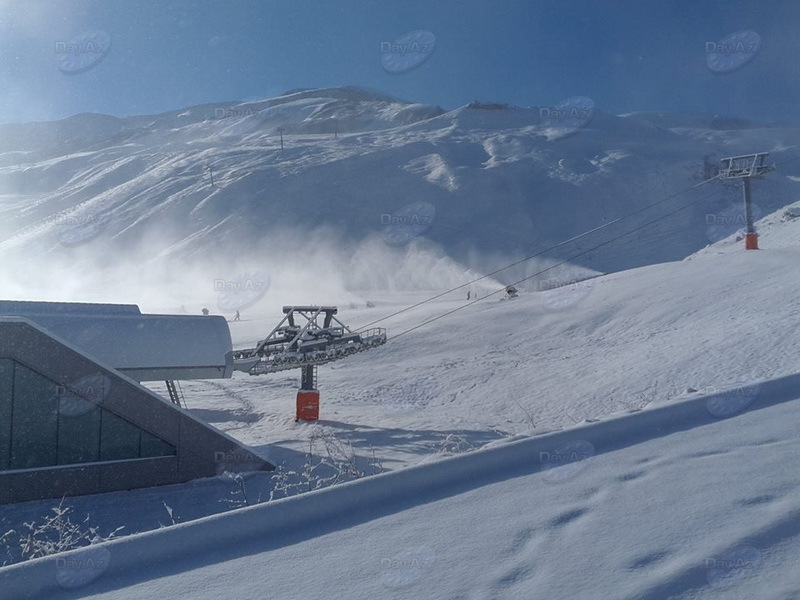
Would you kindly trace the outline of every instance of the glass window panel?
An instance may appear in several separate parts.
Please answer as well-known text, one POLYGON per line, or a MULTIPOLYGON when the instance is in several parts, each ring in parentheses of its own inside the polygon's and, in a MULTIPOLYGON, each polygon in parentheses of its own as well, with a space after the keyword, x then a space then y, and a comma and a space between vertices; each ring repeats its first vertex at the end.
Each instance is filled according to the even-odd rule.
POLYGON ((108 411, 103 410, 102 415, 100 460, 106 461, 139 458, 141 429, 108 411))
POLYGON ((57 465, 58 395, 58 385, 21 364, 15 363, 14 375, 12 438, 10 464, 10 469, 21 469, 57 465))
POLYGON ((0 359, 0 470, 8 469, 9 465, 11 450, 11 425, 13 398, 13 380, 14 364, 12 360, 8 359, 0 359))
POLYGON ((81 414, 76 414, 61 410, 59 417, 58 465, 92 462, 100 461, 101 408, 95 406, 90 410, 81 414))
POLYGON ((143 431, 141 439, 141 457, 148 457, 171 456, 176 455, 176 450, 174 446, 148 433, 143 431))
POLYGON ((144 457, 173 456, 177 452, 175 447, 124 419, 84 399, 77 397, 75 393, 11 359, 0 359, 0 470, 21 469, 102 461, 133 459, 144 457))

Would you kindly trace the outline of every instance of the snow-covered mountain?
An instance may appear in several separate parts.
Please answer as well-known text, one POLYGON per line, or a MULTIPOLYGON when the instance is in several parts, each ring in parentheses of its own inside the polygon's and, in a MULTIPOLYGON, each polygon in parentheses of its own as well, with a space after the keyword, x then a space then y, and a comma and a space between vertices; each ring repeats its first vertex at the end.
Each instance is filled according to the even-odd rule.
MULTIPOLYGON (((551 245, 606 223, 606 229, 543 254, 541 263, 498 276, 504 282, 520 278, 553 261, 567 260, 593 271, 607 272, 681 258, 717 240, 708 233, 709 218, 730 211, 741 202, 738 187, 714 183, 686 191, 712 174, 722 156, 768 150, 777 164, 791 155, 800 138, 797 128, 696 115, 637 113, 619 117, 595 110, 571 135, 552 135, 570 119, 553 119, 551 109, 475 102, 453 111, 401 101, 366 89, 350 88, 296 90, 273 99, 203 105, 154 116, 120 118, 87 114, 56 122, 0 126, 0 248, 7 260, 0 275, 8 294, 18 295, 21 280, 44 295, 55 273, 72 273, 83 285, 69 286, 71 294, 87 299, 87 288, 106 290, 127 271, 182 272, 200 264, 222 268, 250 261, 277 271, 279 264, 308 269, 321 257, 331 262, 321 269, 337 271, 342 288, 436 287, 436 283, 458 281, 459 263, 483 271, 516 258, 547 250, 551 245), (431 222, 409 244, 386 243, 386 223, 423 205, 431 222), (426 271, 419 281, 393 281, 391 274, 418 260, 421 253, 433 254, 442 269, 426 271), (591 252, 592 245, 611 240, 694 201, 693 205, 591 252), (380 272, 370 260, 377 254, 394 266, 380 272), (664 202, 617 224, 612 221, 659 201, 664 202)), ((756 202, 765 215, 795 200, 795 163, 788 163, 757 188, 756 202)), ((170 285, 176 278, 166 276, 148 287, 170 285)))

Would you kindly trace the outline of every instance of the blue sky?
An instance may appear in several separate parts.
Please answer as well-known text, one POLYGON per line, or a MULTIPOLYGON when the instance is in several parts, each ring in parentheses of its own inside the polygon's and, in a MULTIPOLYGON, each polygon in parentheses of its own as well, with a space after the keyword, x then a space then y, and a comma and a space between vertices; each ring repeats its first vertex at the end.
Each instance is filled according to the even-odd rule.
POLYGON ((576 95, 592 97, 598 109, 617 114, 639 110, 696 111, 762 120, 800 121, 800 35, 800 2, 641 0, 328 0, 0 0, 0 122, 54 119, 81 112, 100 112, 117 115, 150 114, 207 102, 270 97, 298 87, 365 86, 409 100, 455 108, 473 100, 507 102, 522 106, 546 106, 576 95), (93 29, 108 32, 112 49, 100 63, 83 73, 65 74, 57 67, 56 45, 93 29), (381 61, 381 45, 420 28, 434 33, 437 47, 429 59, 403 74, 386 72, 381 61), (761 37, 761 46, 750 62, 731 72, 716 73, 707 66, 705 46, 739 30, 753 30, 761 37))

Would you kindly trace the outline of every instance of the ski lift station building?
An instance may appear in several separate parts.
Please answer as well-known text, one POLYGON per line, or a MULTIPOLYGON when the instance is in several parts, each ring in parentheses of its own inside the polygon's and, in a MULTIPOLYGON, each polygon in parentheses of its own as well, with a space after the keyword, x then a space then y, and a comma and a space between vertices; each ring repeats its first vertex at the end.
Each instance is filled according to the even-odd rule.
POLYGON ((231 471, 270 470, 274 467, 235 439, 197 419, 177 405, 146 388, 139 382, 232 377, 233 357, 230 330, 223 316, 143 315, 135 305, 0 301, 0 504, 66 496, 91 494, 178 483, 231 471))

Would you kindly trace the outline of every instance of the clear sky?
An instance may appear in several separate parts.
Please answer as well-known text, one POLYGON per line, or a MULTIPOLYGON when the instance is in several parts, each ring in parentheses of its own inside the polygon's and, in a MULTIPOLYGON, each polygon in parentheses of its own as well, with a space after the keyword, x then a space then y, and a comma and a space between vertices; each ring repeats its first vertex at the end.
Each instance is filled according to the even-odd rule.
POLYGON ((119 116, 156 113, 206 102, 270 97, 294 88, 354 85, 372 88, 402 98, 452 109, 474 100, 507 102, 521 106, 549 106, 576 95, 592 98, 598 109, 617 114, 640 110, 696 111, 761 120, 800 120, 800 0, 731 0, 287 0, 0 0, 0 123, 60 118, 81 112, 101 112, 119 116), (414 30, 428 30, 435 36, 435 50, 424 63, 403 73, 388 72, 382 64, 381 45, 414 30), (748 63, 730 72, 715 72, 706 63, 706 44, 745 29, 758 33, 762 44, 748 63), (112 48, 100 63, 81 73, 63 73, 57 46, 93 29, 108 33, 112 48))

